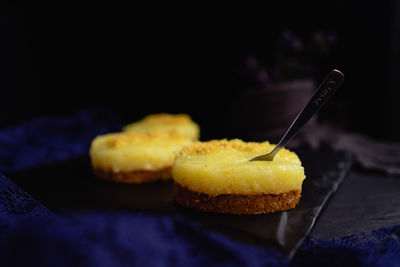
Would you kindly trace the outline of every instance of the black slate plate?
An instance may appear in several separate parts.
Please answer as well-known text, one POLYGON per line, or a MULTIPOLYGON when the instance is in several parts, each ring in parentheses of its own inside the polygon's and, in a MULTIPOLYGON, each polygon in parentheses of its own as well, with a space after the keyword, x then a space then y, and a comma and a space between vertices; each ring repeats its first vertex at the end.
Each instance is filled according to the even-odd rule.
POLYGON ((120 211, 119 210, 148 213, 179 214, 190 218, 201 223, 211 229, 243 242, 272 247, 292 257, 310 231, 321 210, 329 198, 336 190, 344 178, 352 163, 351 155, 345 153, 332 151, 324 148, 316 152, 306 148, 296 150, 305 168, 307 177, 303 185, 302 197, 298 206, 293 210, 264 215, 226 215, 206 213, 181 207, 173 201, 172 188, 172 182, 160 182, 137 185, 112 183, 96 179, 92 176, 88 156, 58 163, 52 165, 20 172, 7 174, 13 181, 57 214, 75 213, 82 210, 120 211))

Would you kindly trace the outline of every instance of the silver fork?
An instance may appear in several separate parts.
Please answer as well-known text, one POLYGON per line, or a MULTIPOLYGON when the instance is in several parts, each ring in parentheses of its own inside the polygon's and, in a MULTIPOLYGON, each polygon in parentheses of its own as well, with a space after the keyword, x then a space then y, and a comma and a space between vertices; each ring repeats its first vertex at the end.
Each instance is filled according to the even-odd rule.
POLYGON ((272 161, 275 156, 279 151, 282 148, 293 138, 306 123, 310 120, 312 116, 318 112, 319 110, 335 92, 343 82, 344 76, 339 70, 334 69, 328 74, 313 95, 307 104, 302 109, 279 142, 275 147, 270 153, 258 156, 249 161, 272 161))

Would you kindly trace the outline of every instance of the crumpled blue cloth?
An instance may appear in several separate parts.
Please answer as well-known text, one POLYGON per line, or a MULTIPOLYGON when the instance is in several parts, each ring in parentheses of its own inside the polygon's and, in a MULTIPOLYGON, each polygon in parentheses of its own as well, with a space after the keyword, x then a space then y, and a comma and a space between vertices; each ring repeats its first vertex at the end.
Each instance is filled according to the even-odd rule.
MULTIPOLYGON (((267 248, 243 244, 211 231, 197 223, 177 215, 157 215, 134 213, 87 211, 67 216, 54 214, 4 176, 0 174, 0 266, 203 266, 207 265, 216 266, 400 266, 400 226, 396 226, 380 229, 368 234, 349 236, 333 240, 314 238, 308 239, 292 260, 277 252, 267 248)), ((42 118, 0 131, 0 162, 1 170, 9 172, 46 164, 86 154, 91 140, 97 134, 118 130, 121 125, 117 118, 104 111, 90 110, 81 112, 70 118, 42 118)))
POLYGON ((210 264, 214 265, 267 266, 280 266, 288 260, 282 255, 276 254, 268 249, 240 244, 214 233, 207 231, 197 224, 180 217, 168 216, 153 216, 140 214, 112 213, 88 213, 79 214, 79 218, 64 218, 63 222, 47 221, 40 219, 36 222, 15 219, 11 216, 12 223, 0 226, 0 262, 14 265, 45 266, 204 266, 210 264))
POLYGON ((76 113, 74 116, 66 117, 41 117, 6 129, 0 130, 0 172, 18 171, 23 169, 47 164, 87 154, 91 141, 96 135, 113 131, 120 131, 122 126, 119 118, 109 111, 102 109, 90 109, 76 113))

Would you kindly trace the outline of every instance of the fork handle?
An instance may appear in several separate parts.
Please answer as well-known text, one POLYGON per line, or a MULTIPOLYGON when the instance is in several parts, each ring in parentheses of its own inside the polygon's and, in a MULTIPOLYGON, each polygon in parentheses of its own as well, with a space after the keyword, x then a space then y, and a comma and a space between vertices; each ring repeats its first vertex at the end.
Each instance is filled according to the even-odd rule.
POLYGON ((336 91, 343 82, 344 76, 339 70, 334 69, 328 74, 313 95, 309 101, 298 115, 278 144, 279 148, 285 146, 298 132, 320 109, 336 91))
POLYGON ((335 92, 343 82, 344 76, 339 70, 334 69, 327 75, 313 95, 309 101, 303 108, 274 149, 268 154, 257 157, 252 160, 272 160, 276 153, 290 141, 298 132, 319 110, 335 92))

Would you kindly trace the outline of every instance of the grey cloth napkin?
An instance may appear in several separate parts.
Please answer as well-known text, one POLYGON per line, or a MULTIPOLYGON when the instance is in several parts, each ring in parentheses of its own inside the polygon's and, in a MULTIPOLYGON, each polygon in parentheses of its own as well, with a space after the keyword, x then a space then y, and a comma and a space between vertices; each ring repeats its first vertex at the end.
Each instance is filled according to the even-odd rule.
POLYGON ((315 149, 324 143, 329 145, 334 150, 346 151, 352 153, 357 164, 365 169, 382 171, 390 175, 400 176, 400 143, 398 142, 379 140, 374 139, 362 133, 354 133, 344 132, 328 124, 314 124, 313 126, 304 128, 304 133, 294 140, 293 141, 292 145, 295 146, 306 143, 315 149))

